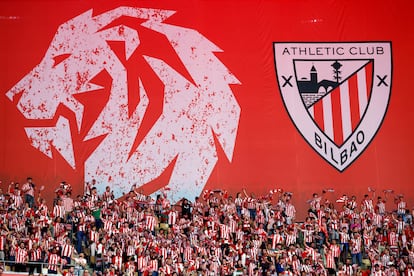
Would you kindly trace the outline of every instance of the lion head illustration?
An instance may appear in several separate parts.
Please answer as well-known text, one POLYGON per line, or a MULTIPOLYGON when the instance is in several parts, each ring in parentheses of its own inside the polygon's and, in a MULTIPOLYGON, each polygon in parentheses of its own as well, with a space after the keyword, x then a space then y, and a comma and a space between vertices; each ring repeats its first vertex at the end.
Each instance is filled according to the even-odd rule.
POLYGON ((175 11, 129 7, 120 7, 95 16, 91 9, 62 24, 58 29, 45 55, 38 65, 6 93, 7 98, 16 103, 18 109, 31 123, 42 120, 38 127, 25 127, 26 134, 35 148, 52 158, 52 146, 73 168, 84 166, 85 180, 96 179, 98 190, 102 192, 107 185, 113 188, 115 195, 119 196, 133 185, 140 187, 157 178, 174 162, 172 172, 166 187, 171 190, 168 194, 170 200, 176 201, 184 197, 193 197, 200 194, 208 180, 218 159, 217 144, 222 148, 227 158, 232 160, 241 110, 229 85, 241 83, 215 55, 220 49, 197 31, 192 29, 164 23, 175 11), (131 64, 127 66, 110 45, 109 41, 123 42, 125 51, 124 56, 127 61, 139 48, 142 43, 139 29, 127 24, 120 23, 125 17, 140 19, 140 27, 164 37, 188 73, 184 75, 161 56, 142 55, 142 59, 158 78, 163 85, 162 109, 158 117, 137 145, 136 139, 151 103, 148 93, 152 89, 143 79, 138 78, 139 89, 135 92, 139 100, 132 110, 128 88, 128 74, 131 64), (102 87, 91 81, 104 70, 111 78, 108 100, 85 132, 83 142, 100 137, 100 142, 83 161, 75 160, 72 135, 79 134, 84 125, 85 107, 75 96, 97 90, 102 87), (61 105, 73 112, 75 120, 59 112, 61 105), (45 126, 44 122, 55 122, 45 126))

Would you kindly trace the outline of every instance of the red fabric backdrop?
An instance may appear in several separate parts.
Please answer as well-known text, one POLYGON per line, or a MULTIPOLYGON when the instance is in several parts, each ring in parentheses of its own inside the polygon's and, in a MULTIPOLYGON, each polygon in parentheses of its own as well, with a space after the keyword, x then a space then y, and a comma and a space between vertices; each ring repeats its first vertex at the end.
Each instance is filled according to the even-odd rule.
MULTIPOLYGON (((239 1, 233 0, 213 1, 16 1, 0 1, 0 63, 3 69, 0 78, 0 179, 4 188, 11 181, 24 182, 26 176, 32 176, 36 185, 46 185, 46 194, 51 194, 62 179, 72 184, 75 194, 82 192, 85 179, 84 162, 99 143, 100 139, 83 140, 108 98, 107 91, 100 94, 93 92, 78 97, 85 106, 84 120, 80 132, 76 133, 76 126, 71 125, 76 168, 72 168, 53 147, 53 158, 48 157, 30 144, 24 128, 56 124, 57 116, 47 120, 27 120, 16 107, 18 97, 12 101, 5 94, 42 60, 59 26, 63 23, 93 8, 93 15, 99 15, 122 5, 176 11, 167 21, 170 24, 195 30, 223 51, 214 54, 241 83, 229 85, 240 108, 240 113, 232 158, 228 160, 222 148, 217 146, 218 160, 208 177, 204 189, 221 188, 233 193, 243 188, 260 195, 274 188, 281 188, 294 193, 294 201, 302 210, 306 207, 304 203, 312 194, 326 188, 335 188, 335 195, 329 195, 333 199, 343 193, 361 195, 366 193, 369 186, 378 190, 392 189, 407 196, 412 205, 412 185, 414 178, 414 148, 412 144, 414 113, 411 104, 414 100, 411 87, 412 63, 412 44, 414 40, 411 1, 341 1, 337 0, 321 1, 239 1), (393 70, 391 95, 387 112, 377 134, 359 157, 341 173, 314 151, 297 130, 284 106, 276 75, 273 42, 327 42, 390 41, 392 45, 393 70)), ((146 55, 157 57, 165 54, 168 63, 188 79, 188 74, 169 47, 158 46, 165 39, 142 31, 140 39, 147 42, 141 44, 146 55)), ((171 171, 169 166, 166 173, 151 182, 157 187, 147 188, 152 191, 168 182, 171 171)), ((74 124, 76 115, 67 108, 61 107, 58 112, 74 124)), ((108 76, 101 73, 98 80, 100 84, 109 85, 108 76)), ((149 96, 151 89, 157 91, 158 82, 146 84, 149 96)), ((147 132, 156 119, 151 119, 143 126, 147 132)), ((127 26, 136 24, 138 20, 124 19, 127 26)), ((157 118, 161 104, 155 110, 157 118)), ((114 42, 113 47, 122 47, 114 42)), ((391 86, 391 76, 387 80, 391 86)))

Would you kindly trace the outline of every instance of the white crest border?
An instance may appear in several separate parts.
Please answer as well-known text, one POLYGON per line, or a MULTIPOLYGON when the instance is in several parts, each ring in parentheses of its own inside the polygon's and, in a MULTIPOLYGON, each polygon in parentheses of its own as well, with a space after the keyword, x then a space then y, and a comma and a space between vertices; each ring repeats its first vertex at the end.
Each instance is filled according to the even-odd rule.
POLYGON ((290 118, 299 132, 311 147, 325 160, 339 171, 342 172, 352 164, 366 149, 376 135, 380 128, 387 112, 391 95, 392 79, 392 45, 390 41, 371 41, 367 42, 324 42, 320 43, 310 42, 273 42, 274 57, 277 80, 282 99, 290 118), (294 79, 295 73, 293 62, 294 59, 308 60, 327 59, 336 59, 340 60, 352 58, 348 56, 333 53, 325 56, 305 56, 296 54, 282 55, 283 49, 291 47, 310 47, 314 48, 319 47, 342 47, 346 49, 352 45, 361 47, 374 46, 382 46, 385 54, 381 55, 351 56, 354 58, 359 58, 374 59, 371 97, 365 114, 358 126, 349 138, 339 147, 328 138, 325 133, 320 130, 312 119, 304 106, 296 83, 294 79), (340 162, 336 163, 328 157, 331 153, 326 153, 324 148, 318 147, 315 143, 315 134, 318 134, 327 143, 327 147, 337 153, 336 156, 341 152, 350 148, 352 143, 355 142, 356 136, 361 130, 365 134, 364 141, 358 145, 358 151, 343 164, 340 162), (386 81, 388 86, 383 85, 378 86, 379 80, 376 75, 381 76, 387 75, 386 81), (286 76, 293 76, 290 82, 291 86, 287 85, 283 86, 286 76))

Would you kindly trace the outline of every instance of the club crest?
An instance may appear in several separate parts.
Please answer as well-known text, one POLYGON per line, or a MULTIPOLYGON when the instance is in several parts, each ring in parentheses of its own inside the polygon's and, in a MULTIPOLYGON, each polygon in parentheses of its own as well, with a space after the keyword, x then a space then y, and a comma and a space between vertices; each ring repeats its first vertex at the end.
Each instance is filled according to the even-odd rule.
POLYGON ((342 172, 360 156, 372 140, 379 129, 385 116, 390 98, 392 74, 392 55, 390 42, 359 42, 355 43, 274 43, 274 53, 278 84, 284 104, 294 124, 301 134, 317 153, 338 170, 342 172))

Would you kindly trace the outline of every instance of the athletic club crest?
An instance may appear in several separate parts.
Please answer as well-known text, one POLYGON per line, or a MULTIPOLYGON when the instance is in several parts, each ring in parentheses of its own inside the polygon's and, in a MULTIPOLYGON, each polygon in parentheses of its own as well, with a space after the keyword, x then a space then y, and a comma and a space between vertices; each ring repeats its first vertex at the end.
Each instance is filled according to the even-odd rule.
POLYGON ((360 156, 372 140, 379 129, 386 113, 390 97, 392 74, 391 42, 359 42, 357 43, 274 43, 275 62, 279 87, 285 106, 296 127, 305 139, 319 155, 341 172, 360 156))

